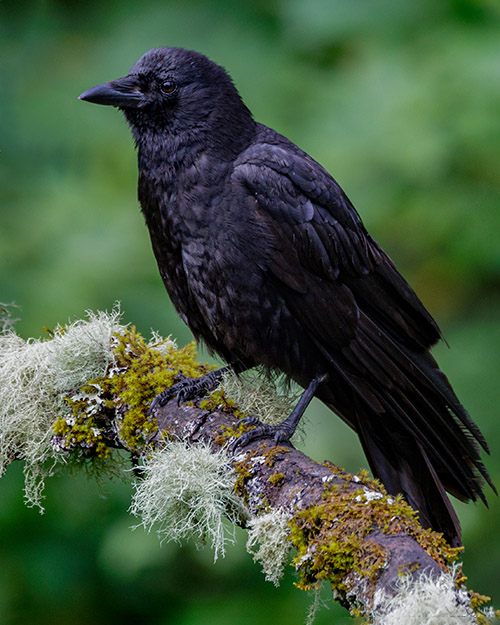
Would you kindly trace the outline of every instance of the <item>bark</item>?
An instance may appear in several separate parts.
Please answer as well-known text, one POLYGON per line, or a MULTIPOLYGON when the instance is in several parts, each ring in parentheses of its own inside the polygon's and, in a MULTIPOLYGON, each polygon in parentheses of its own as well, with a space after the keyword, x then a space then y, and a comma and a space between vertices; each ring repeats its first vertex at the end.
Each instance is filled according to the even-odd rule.
MULTIPOLYGON (((232 456, 233 465, 238 475, 237 488, 251 514, 258 515, 266 511, 279 509, 289 513, 304 539, 311 539, 311 544, 305 546, 301 563, 297 563, 297 568, 302 575, 301 588, 313 587, 321 581, 330 581, 336 599, 351 611, 366 615, 374 606, 375 591, 383 591, 391 597, 396 591, 402 572, 416 579, 423 573, 428 577, 437 577, 447 570, 447 563, 457 552, 448 547, 439 534, 422 530, 405 502, 387 496, 382 487, 371 480, 346 473, 331 463, 319 464, 291 445, 276 446, 271 438, 252 442, 232 456), (324 557, 324 569, 318 573, 311 563, 322 548, 330 549, 335 544, 333 557, 324 557)), ((218 449, 225 436, 229 450, 237 418, 230 412, 219 409, 208 411, 173 400, 156 411, 159 431, 194 444, 202 441, 218 449)))

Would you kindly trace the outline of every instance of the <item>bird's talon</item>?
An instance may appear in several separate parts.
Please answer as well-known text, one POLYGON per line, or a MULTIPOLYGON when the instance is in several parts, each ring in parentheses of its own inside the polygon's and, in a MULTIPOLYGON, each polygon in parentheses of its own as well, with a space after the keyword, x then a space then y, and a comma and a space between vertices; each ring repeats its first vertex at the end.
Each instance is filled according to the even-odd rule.
POLYGON ((256 440, 267 438, 272 438, 274 445, 277 446, 284 443, 290 443, 290 439, 293 433, 289 428, 264 424, 254 417, 246 417, 237 421, 237 428, 240 424, 247 426, 254 426, 254 428, 241 434, 231 445, 231 450, 233 454, 239 449, 246 447, 250 443, 256 440))
POLYGON ((250 416, 246 416, 238 420, 236 424, 236 428, 237 430, 240 426, 244 426, 246 427, 262 425, 260 421, 255 417, 250 416))
POLYGON ((217 384, 221 376, 221 372, 226 368, 222 370, 214 371, 199 378, 193 379, 181 373, 177 374, 176 379, 177 383, 165 390, 155 397, 151 403, 150 408, 151 413, 159 406, 164 406, 171 398, 176 397, 177 407, 190 400, 202 397, 213 390, 217 384))
POLYGON ((154 398, 150 405, 150 413, 152 414, 157 407, 160 407, 165 405, 171 397, 170 393, 171 389, 170 388, 163 391, 154 398))

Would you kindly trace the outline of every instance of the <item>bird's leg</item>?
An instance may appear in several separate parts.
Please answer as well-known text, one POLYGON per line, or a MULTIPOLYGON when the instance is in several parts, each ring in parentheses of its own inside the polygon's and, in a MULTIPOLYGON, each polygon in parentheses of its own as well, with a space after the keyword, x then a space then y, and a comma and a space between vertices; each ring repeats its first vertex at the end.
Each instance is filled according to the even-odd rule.
POLYGON ((299 400, 290 414, 281 424, 274 426, 264 424, 254 417, 246 417, 240 420, 237 424, 251 425, 255 425, 256 427, 244 433, 236 439, 232 447, 233 453, 236 449, 244 446, 257 439, 273 437, 275 444, 283 442, 289 442, 295 431, 301 418, 314 395, 319 385, 327 379, 328 375, 324 374, 312 379, 308 386, 302 394, 299 400))
POLYGON ((150 408, 151 414, 159 406, 164 406, 172 397, 177 397, 177 403, 179 404, 186 401, 199 398, 209 393, 216 388, 225 373, 232 370, 236 373, 240 373, 244 371, 245 367, 236 363, 235 365, 229 365, 208 373, 198 378, 189 378, 180 373, 178 377, 182 379, 181 381, 163 391, 153 399, 150 408))

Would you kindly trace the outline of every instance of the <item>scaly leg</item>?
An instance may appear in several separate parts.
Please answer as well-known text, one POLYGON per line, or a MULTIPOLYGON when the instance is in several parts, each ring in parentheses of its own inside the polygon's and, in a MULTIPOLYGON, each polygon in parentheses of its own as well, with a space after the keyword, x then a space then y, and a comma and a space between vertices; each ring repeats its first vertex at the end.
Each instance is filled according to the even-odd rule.
POLYGON ((251 425, 255 425, 255 428, 242 434, 233 444, 232 448, 233 452, 238 448, 242 448, 251 442, 258 439, 272 437, 276 444, 283 442, 289 442, 296 429, 301 418, 314 395, 319 385, 327 379, 328 375, 324 374, 312 379, 289 416, 279 425, 273 426, 261 423, 256 417, 246 417, 240 420, 237 424, 251 425))
POLYGON ((177 397, 178 404, 190 400, 200 398, 208 394, 216 388, 224 374, 232 370, 236 373, 241 373, 246 369, 241 365, 237 364, 235 365, 229 365, 208 373, 199 378, 189 378, 181 374, 181 381, 163 391, 155 397, 151 404, 150 409, 151 414, 159 406, 164 406, 172 397, 177 397))

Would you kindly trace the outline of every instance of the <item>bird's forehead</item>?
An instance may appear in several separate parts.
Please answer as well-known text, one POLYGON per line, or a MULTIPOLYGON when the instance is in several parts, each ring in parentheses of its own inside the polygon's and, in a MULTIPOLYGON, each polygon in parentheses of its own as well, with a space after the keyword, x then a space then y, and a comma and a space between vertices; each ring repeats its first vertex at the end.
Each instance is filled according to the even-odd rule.
POLYGON ((164 47, 151 50, 145 53, 133 66, 130 71, 131 74, 143 73, 172 72, 180 70, 187 71, 201 69, 201 65, 209 63, 208 59, 201 54, 179 48, 168 48, 164 47))

